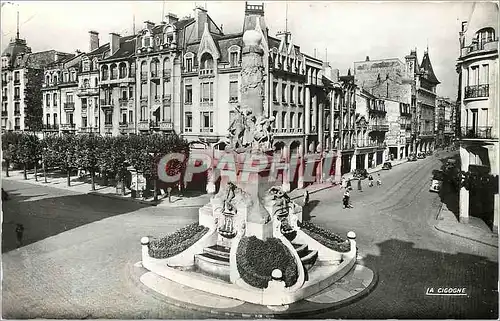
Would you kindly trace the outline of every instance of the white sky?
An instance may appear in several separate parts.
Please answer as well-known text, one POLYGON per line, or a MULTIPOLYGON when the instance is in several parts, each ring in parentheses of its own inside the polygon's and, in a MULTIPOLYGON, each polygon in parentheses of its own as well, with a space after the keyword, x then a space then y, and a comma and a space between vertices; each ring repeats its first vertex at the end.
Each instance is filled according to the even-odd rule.
MULTIPOLYGON (((436 74, 441 83, 438 87, 438 94, 456 99, 458 81, 455 66, 459 51, 458 35, 461 20, 467 20, 472 2, 324 2, 288 1, 288 28, 292 34, 293 40, 307 54, 313 55, 316 48, 318 58, 324 59, 327 48, 328 60, 334 68, 339 68, 342 75, 357 61, 364 60, 368 54, 371 60, 397 57, 404 61, 404 57, 416 46, 420 62, 428 43, 430 57, 436 74)), ((89 41, 88 30, 99 31, 101 45, 108 42, 110 32, 117 32, 123 35, 131 34, 134 14, 136 30, 141 29, 146 19, 159 24, 163 12, 172 12, 181 17, 191 14, 196 3, 185 1, 36 1, 17 1, 20 13, 21 35, 35 51, 54 49, 66 52, 73 52, 77 49, 88 51, 89 41)), ((196 4, 206 5, 209 14, 218 25, 224 24, 224 33, 240 32, 243 24, 245 1, 205 1, 196 4)), ((285 28, 286 3, 282 1, 265 3, 265 17, 272 36, 285 28)), ((2 51, 16 32, 16 5, 3 4, 1 13, 2 51)))

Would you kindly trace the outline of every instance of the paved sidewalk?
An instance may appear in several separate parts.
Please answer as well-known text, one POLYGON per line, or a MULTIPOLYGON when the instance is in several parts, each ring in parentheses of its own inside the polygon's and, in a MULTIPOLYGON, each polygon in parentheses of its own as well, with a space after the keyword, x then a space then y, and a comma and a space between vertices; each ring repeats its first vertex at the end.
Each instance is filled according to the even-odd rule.
POLYGON ((434 225, 436 229, 442 232, 471 240, 498 248, 498 234, 493 233, 485 223, 481 219, 473 217, 469 217, 469 224, 463 224, 458 221, 453 213, 449 210, 445 204, 443 204, 438 219, 438 223, 434 225))

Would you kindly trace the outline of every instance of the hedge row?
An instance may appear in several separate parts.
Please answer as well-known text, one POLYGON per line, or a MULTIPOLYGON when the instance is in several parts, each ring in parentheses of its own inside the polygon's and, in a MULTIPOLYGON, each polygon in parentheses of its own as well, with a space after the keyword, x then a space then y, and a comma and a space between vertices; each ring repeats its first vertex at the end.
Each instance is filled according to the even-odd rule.
POLYGON ((351 245, 349 241, 330 231, 315 225, 308 221, 302 223, 301 228, 306 234, 313 238, 321 244, 329 248, 338 252, 349 252, 351 248, 351 245))
POLYGON ((194 244, 199 240, 207 233, 209 229, 196 223, 194 223, 180 229, 175 232, 160 239, 152 240, 149 245, 149 255, 154 258, 161 259, 172 257, 184 251, 194 244))
POLYGON ((298 269, 293 256, 285 245, 278 238, 270 238, 265 241, 260 240, 254 236, 249 237, 243 237, 240 242, 236 253, 237 267, 240 275, 245 282, 250 285, 259 288, 267 288, 269 280, 270 282, 273 269, 280 269, 283 274, 283 279, 286 287, 290 287, 296 283, 298 278, 298 269))

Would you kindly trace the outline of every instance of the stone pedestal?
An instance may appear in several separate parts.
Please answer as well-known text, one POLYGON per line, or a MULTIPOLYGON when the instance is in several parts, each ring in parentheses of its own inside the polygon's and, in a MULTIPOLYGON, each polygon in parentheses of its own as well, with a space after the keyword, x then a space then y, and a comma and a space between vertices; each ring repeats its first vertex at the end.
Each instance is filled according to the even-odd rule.
POLYGON ((469 191, 467 190, 463 187, 460 188, 459 201, 459 220, 461 223, 468 224, 469 222, 469 191))

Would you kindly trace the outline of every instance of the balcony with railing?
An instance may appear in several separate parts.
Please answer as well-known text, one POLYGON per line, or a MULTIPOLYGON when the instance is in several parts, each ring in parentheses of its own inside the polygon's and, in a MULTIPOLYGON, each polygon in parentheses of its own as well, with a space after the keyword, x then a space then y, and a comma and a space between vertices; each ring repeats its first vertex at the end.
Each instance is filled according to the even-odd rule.
POLYGON ((127 108, 128 106, 128 100, 129 102, 128 98, 120 98, 118 99, 120 107, 121 108, 127 108))
POLYGON ((65 123, 60 125, 61 130, 65 131, 70 130, 75 130, 75 124, 73 123, 65 123))
POLYGON ((14 85, 19 85, 21 81, 19 80, 21 79, 14 79, 13 83, 14 81, 14 85))
POLYGON ((375 108, 371 107, 372 108, 368 108, 370 109, 368 110, 370 114, 377 115, 384 115, 388 112, 384 109, 375 108))
POLYGON ((465 89, 464 97, 465 99, 474 98, 485 98, 489 97, 489 84, 484 84, 480 85, 476 85, 466 86, 465 89))
POLYGON ((105 122, 104 125, 104 129, 108 129, 109 130, 113 128, 113 123, 111 122, 105 122))
POLYGON ((491 139, 495 138, 492 134, 492 126, 479 126, 475 127, 465 126, 466 127, 461 127, 461 133, 462 139, 491 139))
POLYGON ((214 75, 214 69, 200 69, 199 72, 199 77, 202 78, 209 77, 213 77, 214 75))
POLYGON ((486 53, 490 51, 498 50, 498 38, 494 38, 496 39, 488 39, 487 41, 479 42, 474 42, 470 45, 461 49, 461 58, 462 58, 469 55, 470 54, 479 54, 483 52, 486 53))
POLYGON ((14 128, 14 130, 18 131, 19 129, 20 131, 20 125, 15 125, 14 128))
POLYGON ((372 141, 364 139, 358 139, 356 142, 356 148, 384 148, 386 147, 386 143, 385 142, 377 141, 372 141))
POLYGON ((171 104, 171 96, 170 94, 166 94, 162 96, 163 101, 163 105, 166 106, 170 106, 171 104))
POLYGON ((387 124, 371 124, 373 125, 369 125, 368 128, 369 131, 374 131, 385 132, 389 131, 389 125, 387 124))
POLYGON ((140 122, 139 120, 138 126, 138 130, 149 130, 150 128, 150 122, 147 120, 141 120, 140 122))
POLYGON ((77 86, 78 84, 78 80, 76 79, 65 79, 67 80, 62 80, 59 84, 60 87, 64 87, 77 86))
POLYGON ((112 99, 101 99, 100 102, 100 107, 103 109, 112 109, 114 105, 114 100, 112 99))
POLYGON ((14 100, 17 100, 15 101, 20 100, 20 95, 14 95, 14 100))
POLYGON ((75 109, 75 103, 73 102, 65 102, 64 105, 64 110, 69 111, 74 111, 75 109))
POLYGON ((173 130, 173 125, 172 121, 168 120, 164 120, 166 121, 160 121, 159 128, 160 126, 160 130, 165 131, 169 131, 173 130))
POLYGON ((15 109, 17 110, 14 110, 14 115, 16 116, 20 116, 21 114, 20 110, 19 109, 15 109))
POLYGON ((420 130, 419 137, 433 137, 434 135, 434 131, 432 130, 422 130, 421 132, 420 130))
POLYGON ((45 131, 58 131, 59 129, 59 125, 55 124, 45 124, 42 126, 42 130, 45 131))
POLYGON ((99 88, 97 87, 83 87, 79 89, 78 94, 80 96, 95 95, 99 94, 99 88))

